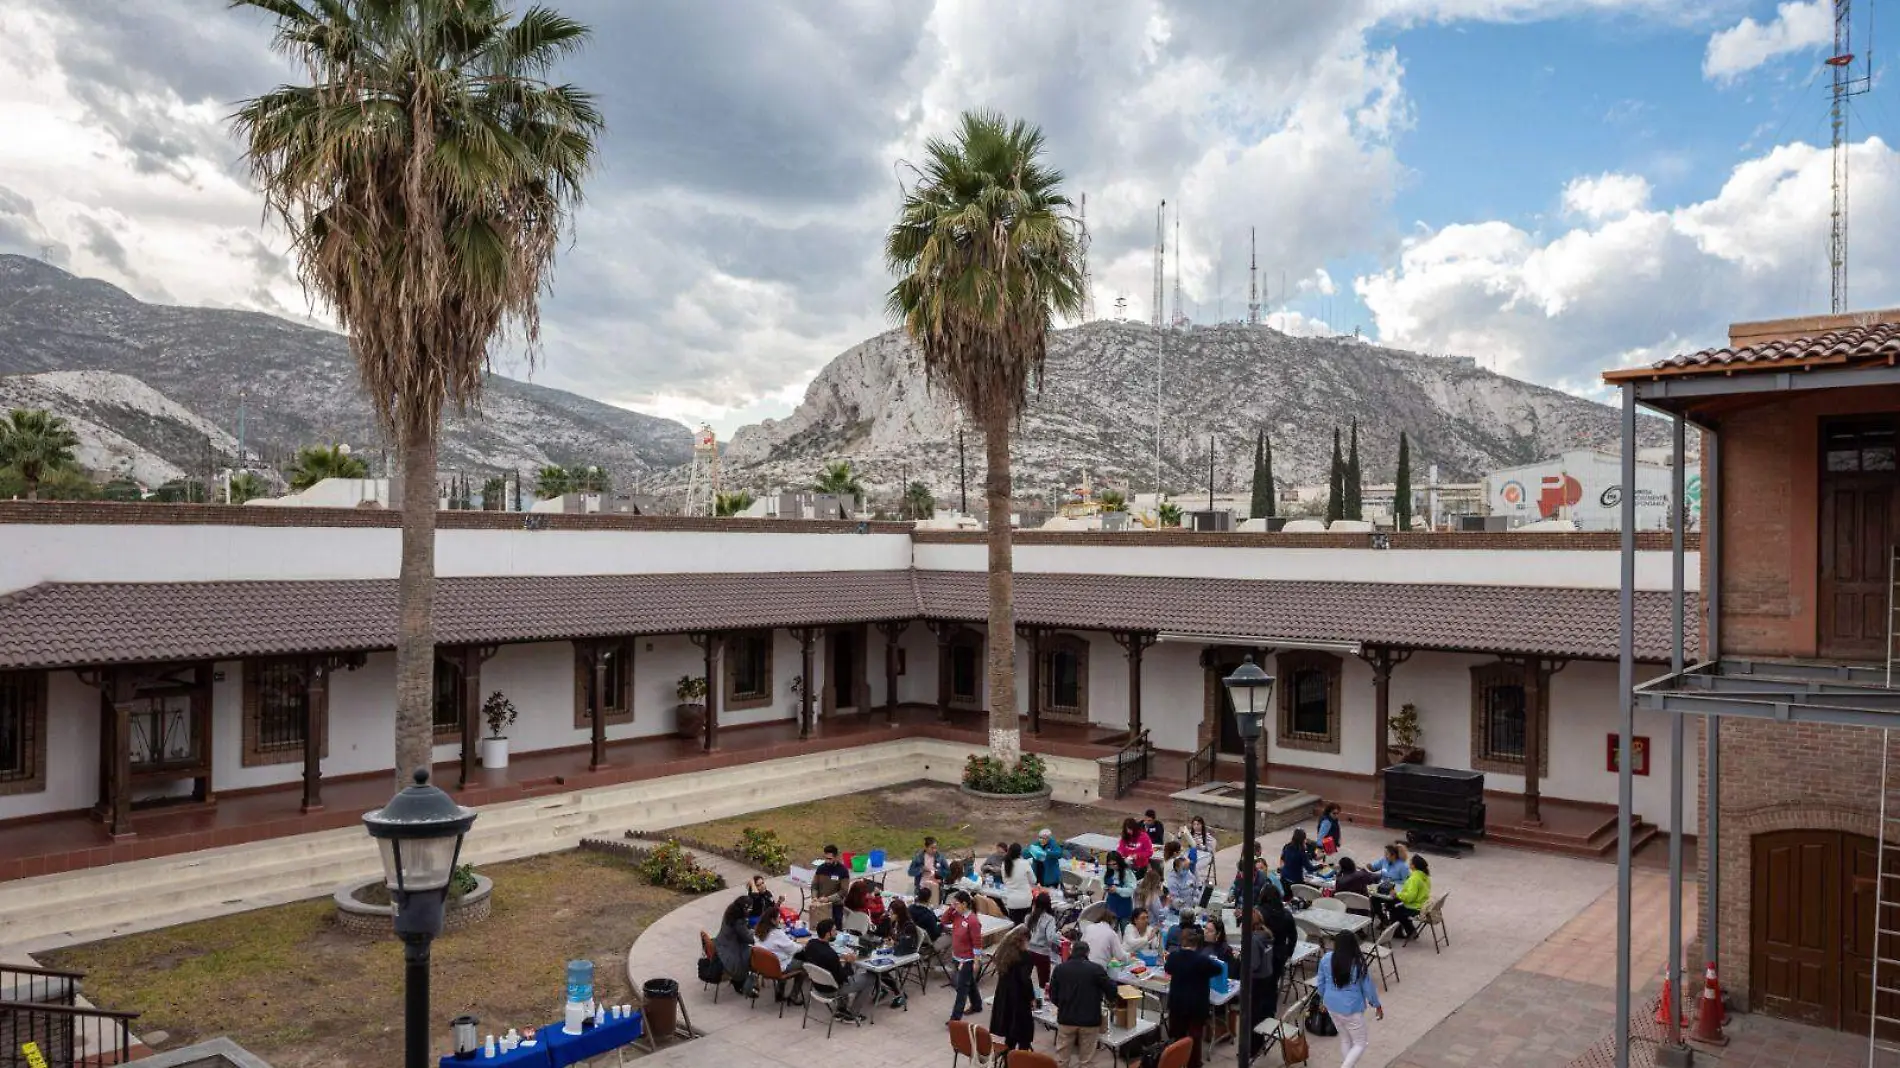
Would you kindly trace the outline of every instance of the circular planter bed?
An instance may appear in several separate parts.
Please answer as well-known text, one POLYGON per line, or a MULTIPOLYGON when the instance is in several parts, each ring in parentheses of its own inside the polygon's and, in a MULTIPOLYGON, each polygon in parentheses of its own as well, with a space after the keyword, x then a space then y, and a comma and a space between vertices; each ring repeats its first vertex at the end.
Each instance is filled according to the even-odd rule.
MULTIPOLYGON (((378 898, 387 897, 383 880, 379 878, 363 882, 352 882, 339 887, 332 893, 339 924, 347 930, 357 933, 385 936, 389 934, 395 913, 394 905, 366 900, 362 896, 367 892, 378 898)), ((478 872, 475 876, 476 887, 459 898, 452 898, 447 902, 444 919, 444 931, 452 931, 483 921, 491 914, 493 881, 478 872)))
POLYGON ((1051 803, 1052 789, 1046 785, 1042 790, 1029 794, 1003 794, 980 791, 960 785, 959 792, 988 810, 1001 813, 1030 815, 1047 811, 1051 803))

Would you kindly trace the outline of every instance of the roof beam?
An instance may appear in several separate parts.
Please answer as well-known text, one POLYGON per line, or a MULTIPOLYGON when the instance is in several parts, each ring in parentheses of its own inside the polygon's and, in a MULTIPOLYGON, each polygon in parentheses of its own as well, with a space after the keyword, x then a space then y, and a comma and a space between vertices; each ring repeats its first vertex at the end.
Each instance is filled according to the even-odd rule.
POLYGON ((1810 371, 1774 371, 1743 369, 1728 374, 1716 371, 1636 382, 1637 399, 1645 403, 1663 404, 1669 401, 1752 393, 1779 392, 1900 384, 1900 366, 1883 365, 1810 371))

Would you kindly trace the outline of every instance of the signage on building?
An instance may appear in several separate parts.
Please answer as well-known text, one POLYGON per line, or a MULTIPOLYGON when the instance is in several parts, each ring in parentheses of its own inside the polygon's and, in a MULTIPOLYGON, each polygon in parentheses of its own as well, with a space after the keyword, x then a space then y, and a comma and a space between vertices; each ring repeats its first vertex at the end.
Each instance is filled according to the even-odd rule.
MULTIPOLYGON (((1491 516, 1504 518, 1513 526, 1548 520, 1568 520, 1583 530, 1614 530, 1620 525, 1624 488, 1619 456, 1590 450, 1575 450, 1548 461, 1491 473, 1485 481, 1486 502, 1491 516)), ((1635 493, 1638 529, 1666 529, 1670 518, 1673 474, 1668 466, 1646 463, 1638 465, 1635 493)), ((1700 478, 1687 479, 1684 493, 1693 506, 1699 500, 1700 478)))
MULTIPOLYGON (((1631 738, 1632 766, 1632 776, 1648 776, 1650 772, 1650 737, 1637 735, 1631 738)), ((1607 735, 1607 751, 1606 770, 1613 774, 1618 772, 1619 742, 1619 733, 1612 732, 1607 735)))

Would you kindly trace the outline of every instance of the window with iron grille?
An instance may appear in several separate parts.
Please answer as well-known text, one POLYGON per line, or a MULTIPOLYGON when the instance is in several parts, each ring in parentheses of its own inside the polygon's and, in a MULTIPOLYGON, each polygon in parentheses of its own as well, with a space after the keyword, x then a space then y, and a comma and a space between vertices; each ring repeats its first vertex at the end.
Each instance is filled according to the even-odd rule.
POLYGON ((726 635, 724 649, 724 684, 723 707, 729 710, 762 707, 771 704, 773 680, 772 662, 773 640, 771 631, 756 631, 726 635))
MULTIPOLYGON (((1472 667, 1471 766, 1476 770, 1523 774, 1529 736, 1528 717, 1532 713, 1528 669, 1523 663, 1499 661, 1472 667)), ((1539 761, 1540 774, 1548 769, 1550 676, 1546 671, 1538 679, 1536 709, 1541 730, 1539 761)))
POLYGON ((1291 650, 1277 655, 1280 683, 1278 690, 1278 735, 1275 741, 1284 748, 1338 752, 1340 744, 1340 684, 1343 662, 1338 656, 1316 650, 1291 650))
POLYGON ((34 792, 44 789, 46 764, 46 675, 42 672, 0 672, 0 795, 34 792))
POLYGON ((953 639, 950 649, 951 671, 951 700, 957 703, 978 705, 982 702, 983 654, 982 636, 972 631, 962 631, 953 639))
POLYGON ((575 707, 574 724, 576 728, 591 729, 593 708, 596 702, 595 651, 601 654, 604 679, 605 724, 610 725, 630 723, 634 720, 633 701, 633 684, 635 668, 633 639, 609 639, 576 645, 575 672, 575 707))
POLYGON ((465 676, 461 665, 449 657, 438 655, 435 662, 433 722, 434 735, 438 738, 452 738, 461 736, 466 697, 465 676))
POLYGON ((1088 712, 1088 695, 1087 682, 1089 645, 1085 640, 1074 635, 1056 634, 1042 640, 1043 710, 1060 715, 1086 716, 1088 712))
POLYGON ((192 699, 188 694, 172 694, 142 696, 133 703, 129 719, 132 768, 138 772, 197 765, 201 758, 200 743, 195 730, 192 699))
MULTIPOLYGON (((327 755, 327 696, 319 698, 318 706, 312 707, 311 673, 313 666, 304 657, 249 661, 244 668, 243 762, 245 766, 301 761, 309 722, 314 718, 318 723, 319 755, 327 755)), ((327 695, 327 686, 317 692, 327 695)))

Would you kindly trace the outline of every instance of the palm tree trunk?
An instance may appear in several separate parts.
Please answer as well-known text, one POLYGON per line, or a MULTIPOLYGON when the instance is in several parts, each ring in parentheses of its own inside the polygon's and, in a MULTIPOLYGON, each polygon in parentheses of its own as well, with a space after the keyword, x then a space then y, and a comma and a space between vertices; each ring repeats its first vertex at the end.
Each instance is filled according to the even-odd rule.
POLYGON ((1011 417, 1005 414, 991 416, 985 424, 986 468, 985 480, 988 508, 988 560, 989 604, 987 646, 988 659, 989 741, 992 756, 1013 766, 1021 755, 1020 725, 1017 711, 1015 673, 1015 638, 1012 571, 1011 478, 1009 447, 1011 417))
POLYGON ((435 590, 434 555, 437 500, 437 453, 436 426, 408 426, 401 444, 402 510, 399 585, 399 630, 397 642, 397 707, 395 741, 397 789, 409 784, 413 769, 430 767, 433 741, 432 720, 434 676, 433 598, 435 590))

